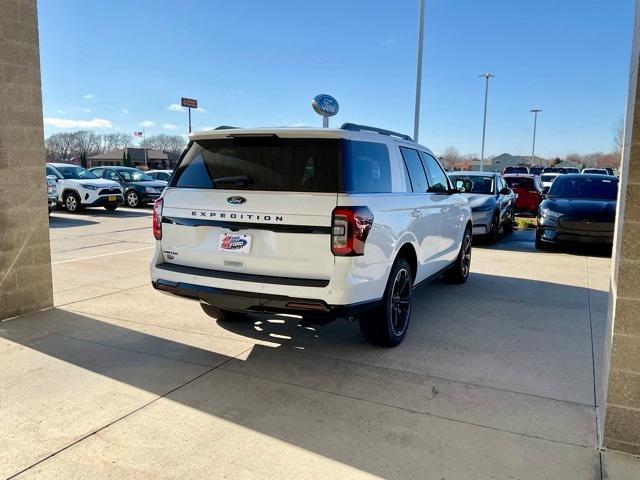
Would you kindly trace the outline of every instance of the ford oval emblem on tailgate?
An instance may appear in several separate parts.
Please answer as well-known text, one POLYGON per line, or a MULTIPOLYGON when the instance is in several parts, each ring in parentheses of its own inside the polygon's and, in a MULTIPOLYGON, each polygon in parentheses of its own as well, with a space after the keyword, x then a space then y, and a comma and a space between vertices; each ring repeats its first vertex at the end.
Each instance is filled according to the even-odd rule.
POLYGON ((244 197, 240 196, 232 196, 227 198, 227 202, 231 204, 241 204, 245 202, 246 200, 244 197))

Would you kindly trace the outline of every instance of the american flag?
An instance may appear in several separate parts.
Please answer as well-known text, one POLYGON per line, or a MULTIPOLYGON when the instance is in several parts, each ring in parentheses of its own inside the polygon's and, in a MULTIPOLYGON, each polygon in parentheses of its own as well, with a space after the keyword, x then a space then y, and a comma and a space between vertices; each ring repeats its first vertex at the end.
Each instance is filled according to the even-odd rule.
POLYGON ((133 132, 134 137, 141 137, 143 136, 143 132, 133 132))

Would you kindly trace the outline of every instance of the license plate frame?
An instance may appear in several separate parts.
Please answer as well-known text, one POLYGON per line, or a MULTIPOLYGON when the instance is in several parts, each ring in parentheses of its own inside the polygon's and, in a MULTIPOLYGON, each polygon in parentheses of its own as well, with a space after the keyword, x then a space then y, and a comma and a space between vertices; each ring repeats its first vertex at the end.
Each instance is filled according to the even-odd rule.
POLYGON ((108 201, 111 202, 116 202, 117 200, 117 196, 115 195, 109 195, 108 197, 108 201))
POLYGON ((252 234, 223 233, 218 235, 217 248, 218 251, 224 253, 234 253, 246 255, 250 253, 252 244, 252 234))

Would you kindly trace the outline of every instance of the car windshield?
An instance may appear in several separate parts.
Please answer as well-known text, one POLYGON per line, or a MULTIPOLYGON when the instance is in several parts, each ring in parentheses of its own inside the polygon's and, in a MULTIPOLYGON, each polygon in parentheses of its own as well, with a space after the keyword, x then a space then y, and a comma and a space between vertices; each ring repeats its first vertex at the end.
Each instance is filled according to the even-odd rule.
POLYGON ((119 174, 123 177, 124 180, 129 182, 150 181, 155 180, 150 176, 143 172, 136 169, 123 169, 121 170, 117 170, 119 174))
POLYGON ((544 175, 544 173, 541 177, 541 181, 544 182, 552 182, 557 176, 558 175, 550 174, 544 175))
POLYGON ((572 198, 596 199, 615 200, 617 196, 618 179, 592 177, 588 176, 572 176, 568 177, 562 176, 554 181, 549 192, 549 197, 572 198))
POLYGON ((594 174, 608 174, 608 172, 604 169, 585 169, 583 173, 594 174))
POLYGON ((89 171, 81 167, 72 165, 66 166, 57 166, 56 168, 65 179, 83 180, 90 179, 98 179, 95 175, 89 171))
POLYGON ((486 194, 493 194, 494 188, 494 180, 493 176, 487 176, 475 175, 471 176, 455 175, 450 175, 451 180, 455 185, 459 181, 469 181, 472 185, 471 189, 465 191, 465 193, 486 194))

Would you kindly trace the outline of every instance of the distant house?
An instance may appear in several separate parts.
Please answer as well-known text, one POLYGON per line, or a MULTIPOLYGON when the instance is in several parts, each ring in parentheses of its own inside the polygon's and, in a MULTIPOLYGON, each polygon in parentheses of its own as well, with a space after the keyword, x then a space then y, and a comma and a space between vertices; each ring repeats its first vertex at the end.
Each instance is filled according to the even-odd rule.
POLYGON ((136 168, 161 169, 174 169, 179 159, 179 155, 170 152, 148 149, 130 147, 125 149, 118 149, 94 156, 88 157, 88 162, 90 167, 114 165, 123 165, 123 156, 129 155, 131 162, 131 166, 136 168), (146 161, 145 158, 145 149, 146 151, 146 161))
MULTIPOLYGON (((500 155, 484 161, 483 170, 493 172, 502 172, 506 166, 512 166, 529 165, 524 158, 506 153, 500 155)), ((480 170, 480 163, 473 162, 470 169, 476 171, 480 170)))
POLYGON ((575 163, 570 161, 564 160, 553 166, 559 168, 577 168, 581 170, 582 169, 582 165, 575 163))
POLYGON ((519 165, 541 166, 546 166, 548 161, 545 159, 537 156, 531 157, 533 156, 519 156, 517 157, 521 159, 521 164, 519 165))

